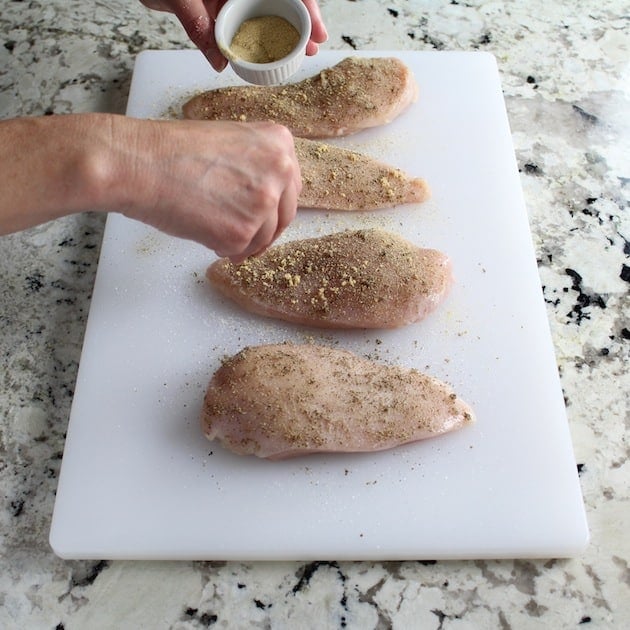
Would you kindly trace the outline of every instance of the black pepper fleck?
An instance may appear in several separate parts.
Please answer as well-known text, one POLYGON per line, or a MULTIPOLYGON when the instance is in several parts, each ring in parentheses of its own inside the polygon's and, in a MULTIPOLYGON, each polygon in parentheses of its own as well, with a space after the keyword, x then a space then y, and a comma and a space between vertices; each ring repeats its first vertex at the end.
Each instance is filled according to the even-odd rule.
POLYGON ((218 618, 219 617, 215 614, 205 613, 200 616, 199 620, 201 624, 207 627, 213 625, 217 622, 218 618))
POLYGON ((23 511, 25 501, 22 499, 17 499, 19 500, 14 500, 10 502, 11 511, 12 515, 16 517, 21 515, 23 511))
POLYGON ((480 39, 479 40, 479 45, 486 45, 492 42, 492 38, 490 33, 484 33, 480 39))
POLYGON ((523 170, 528 174, 536 175, 540 175, 543 173, 542 172, 540 168, 537 164, 531 163, 525 163, 523 167, 523 170))
POLYGON ((33 293, 39 292, 44 285, 42 281, 44 276, 39 272, 33 274, 26 277, 26 286, 29 291, 33 293))
POLYGON ((584 120, 590 124, 595 124, 599 122, 599 120, 597 116, 586 111, 578 105, 573 104, 572 106, 573 110, 579 114, 584 120))
POLYGON ((352 37, 344 35, 342 35, 342 40, 352 48, 356 51, 357 47, 352 37))

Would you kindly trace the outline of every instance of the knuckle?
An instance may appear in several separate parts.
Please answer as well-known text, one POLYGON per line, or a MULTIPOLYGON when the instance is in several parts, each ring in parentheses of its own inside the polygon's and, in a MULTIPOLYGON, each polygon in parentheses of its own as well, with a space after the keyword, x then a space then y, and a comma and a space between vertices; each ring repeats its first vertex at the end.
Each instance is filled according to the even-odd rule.
POLYGON ((275 190, 275 187, 268 181, 267 181, 256 190, 255 201, 255 207, 264 212, 277 207, 278 203, 278 196, 275 190))
POLYGON ((299 166, 297 162, 297 159, 292 152, 284 151, 279 151, 274 156, 273 164, 272 165, 275 176, 280 179, 284 185, 292 179, 296 178, 299 173, 299 166))
POLYGON ((286 126, 274 123, 270 129, 270 133, 272 140, 272 145, 278 154, 294 154, 294 139, 292 133, 286 126))
POLYGON ((277 135, 279 140, 292 146, 293 146, 293 136, 289 128, 285 126, 280 124, 276 124, 275 127, 277 135))
POLYGON ((224 232, 222 239, 223 243, 222 251, 224 251, 229 255, 237 254, 245 250, 249 245, 255 233, 254 227, 247 222, 239 222, 234 224, 224 232))

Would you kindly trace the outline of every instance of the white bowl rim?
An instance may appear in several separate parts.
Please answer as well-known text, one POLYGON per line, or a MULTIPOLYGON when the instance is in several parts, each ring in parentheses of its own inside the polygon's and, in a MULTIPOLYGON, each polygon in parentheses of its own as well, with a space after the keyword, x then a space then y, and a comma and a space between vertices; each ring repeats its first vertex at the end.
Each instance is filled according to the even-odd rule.
POLYGON ((215 40, 220 50, 232 64, 237 64, 246 70, 263 72, 280 68, 297 56, 303 55, 311 35, 311 21, 309 12, 302 0, 274 0, 275 5, 283 2, 294 7, 297 11, 304 26, 300 29, 300 38, 292 51, 284 57, 276 61, 265 63, 257 63, 248 61, 234 55, 230 52, 229 43, 224 42, 223 33, 225 22, 233 8, 245 2, 254 10, 257 3, 250 0, 228 0, 219 13, 215 25, 215 40))

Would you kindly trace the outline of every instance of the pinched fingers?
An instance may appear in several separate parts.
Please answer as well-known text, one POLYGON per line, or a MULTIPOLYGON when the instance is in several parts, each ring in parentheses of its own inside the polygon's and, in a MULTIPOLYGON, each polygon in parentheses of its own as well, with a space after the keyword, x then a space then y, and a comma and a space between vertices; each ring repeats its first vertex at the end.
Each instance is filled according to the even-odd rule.
POLYGON ((251 186, 240 200, 241 209, 232 216, 233 237, 225 239, 223 246, 217 253, 228 257, 234 262, 239 262, 250 256, 262 253, 283 231, 294 220, 297 210, 297 204, 302 185, 299 165, 295 156, 293 138, 287 129, 271 123, 256 123, 249 125, 261 135, 258 139, 260 153, 250 156, 256 168, 261 170, 257 183, 251 186))
POLYGON ((128 138, 133 135, 135 151, 130 158, 137 167, 124 172, 133 174, 128 185, 119 187, 120 199, 115 209, 173 235, 197 241, 223 256, 236 260, 259 253, 271 244, 295 217, 302 183, 292 135, 285 127, 271 123, 248 123, 181 121, 142 121, 124 118, 121 136, 122 156, 129 157, 128 138))
POLYGON ((296 216, 297 210, 298 199, 302 189, 302 181, 300 169, 295 150, 294 140, 290 131, 285 127, 274 125, 280 135, 280 141, 284 143, 284 148, 286 152, 283 155, 282 161, 278 166, 278 171, 287 183, 285 185, 280 196, 277 209, 277 227, 272 240, 275 240, 293 220, 296 216))
POLYGON ((278 203, 277 213, 271 215, 263 225, 252 240, 250 245, 244 253, 238 257, 241 261, 249 256, 254 256, 262 254, 282 233, 295 217, 297 209, 297 205, 298 193, 294 183, 290 183, 288 187, 284 190, 278 203))
POLYGON ((299 193, 294 181, 290 180, 279 196, 269 197, 269 204, 258 204, 253 209, 255 216, 252 221, 246 222, 234 226, 235 232, 231 238, 226 234, 221 247, 215 250, 218 255, 228 257, 235 263, 240 263, 248 257, 262 254, 282 233, 295 217, 297 210, 297 202, 299 193))
POLYGON ((234 264, 239 264, 249 257, 258 255, 265 251, 274 239, 274 235, 277 229, 277 222, 276 217, 270 216, 260 227, 253 237, 244 248, 242 247, 233 248, 227 252, 217 250, 216 253, 220 256, 229 258, 234 264))
MULTIPOLYGON (((297 181, 293 180, 284 192, 278 205, 278 218, 276 231, 272 239, 274 240, 279 237, 284 230, 294 219, 297 213, 298 198, 302 187, 301 178, 297 181)), ((298 168, 298 177, 299 175, 299 166, 298 168)))

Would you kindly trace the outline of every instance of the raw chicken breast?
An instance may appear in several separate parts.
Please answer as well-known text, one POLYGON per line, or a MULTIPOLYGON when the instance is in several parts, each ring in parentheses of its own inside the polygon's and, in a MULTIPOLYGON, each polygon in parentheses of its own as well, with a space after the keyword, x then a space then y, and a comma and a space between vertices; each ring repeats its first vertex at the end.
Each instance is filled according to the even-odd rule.
POLYGON ((302 207, 332 210, 372 210, 392 207, 399 204, 420 203, 430 198, 429 187, 423 179, 410 177, 400 170, 359 153, 313 140, 295 138, 295 148, 301 171, 303 187, 297 203, 302 207))
POLYGON ((207 269, 207 277, 217 289, 247 310, 258 314, 304 325, 327 328, 394 328, 420 320, 437 307, 445 296, 451 284, 451 265, 447 255, 432 249, 421 249, 399 236, 379 229, 340 232, 317 238, 292 241, 272 247, 259 256, 249 258, 241 264, 233 264, 227 258, 216 261, 207 269))
POLYGON ((322 71, 317 75, 297 83, 278 86, 238 86, 214 89, 197 95, 183 105, 184 118, 206 120, 273 121, 287 126, 296 137, 321 138, 347 135, 363 129, 389 123, 416 100, 418 89, 412 74, 405 64, 397 58, 355 58, 345 59, 333 67, 322 71))
POLYGON ((345 351, 316 345, 277 344, 247 348, 225 361, 213 376, 205 396, 201 422, 203 431, 209 440, 217 440, 234 453, 272 459, 280 459, 317 452, 367 452, 381 450, 439 435, 462 427, 473 422, 473 412, 445 383, 412 369, 378 364, 345 351))

